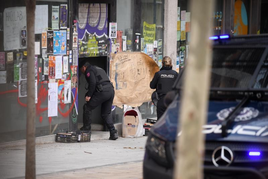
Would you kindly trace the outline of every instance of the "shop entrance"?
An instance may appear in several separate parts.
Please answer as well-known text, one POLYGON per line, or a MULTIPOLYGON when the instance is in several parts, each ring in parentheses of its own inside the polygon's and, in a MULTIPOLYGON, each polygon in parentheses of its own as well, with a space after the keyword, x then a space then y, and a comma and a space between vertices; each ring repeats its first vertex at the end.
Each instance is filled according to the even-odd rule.
MULTIPOLYGON (((83 106, 85 103, 85 95, 87 91, 85 88, 87 87, 87 83, 84 75, 82 74, 79 75, 78 90, 78 114, 78 127, 82 126, 83 124, 83 106)), ((101 117, 101 109, 99 105, 97 108, 93 110, 92 117, 92 130, 106 130, 106 126, 104 126, 104 122, 102 118, 101 117)), ((86 60, 92 65, 94 65, 99 67, 105 70, 107 74, 108 68, 108 63, 107 56, 102 56, 100 57, 96 57, 80 58, 79 61, 80 63, 82 60, 86 60)))

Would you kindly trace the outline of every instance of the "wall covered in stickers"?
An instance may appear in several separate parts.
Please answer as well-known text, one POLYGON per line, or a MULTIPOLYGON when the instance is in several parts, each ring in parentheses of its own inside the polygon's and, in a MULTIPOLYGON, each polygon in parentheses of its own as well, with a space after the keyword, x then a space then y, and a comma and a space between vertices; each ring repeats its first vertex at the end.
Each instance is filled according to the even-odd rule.
MULTIPOLYGON (((36 136, 41 136, 68 130, 70 116, 78 116, 78 90, 77 83, 78 73, 77 69, 78 61, 78 53, 77 44, 72 43, 73 31, 77 29, 76 24, 70 23, 69 6, 69 0, 64 1, 55 2, 37 2, 36 8, 35 29, 35 60, 35 83, 36 123, 36 136)), ((0 43, 0 104, 1 108, 0 129, 1 142, 16 140, 25 138, 27 105, 27 39, 26 16, 26 10, 24 2, 18 2, 14 0, 3 3, 0 12, 3 16, 3 28, 0 29, 0 36, 6 36, 0 43)))

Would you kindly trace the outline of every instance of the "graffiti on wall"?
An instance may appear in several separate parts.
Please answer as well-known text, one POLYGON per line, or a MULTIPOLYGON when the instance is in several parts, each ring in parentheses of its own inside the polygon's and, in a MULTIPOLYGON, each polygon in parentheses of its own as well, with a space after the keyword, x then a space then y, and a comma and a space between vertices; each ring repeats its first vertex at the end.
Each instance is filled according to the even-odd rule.
MULTIPOLYGON (((39 122, 42 123, 43 119, 42 115, 41 114, 47 111, 48 111, 48 107, 42 107, 48 97, 48 89, 44 86, 48 83, 45 81, 40 81, 39 74, 39 72, 37 78, 39 88, 38 91, 38 101, 36 104, 36 115, 39 119, 39 122)), ((78 95, 77 97, 78 92, 78 88, 76 86, 76 88, 72 90, 76 91, 74 96, 73 97, 73 101, 69 108, 66 108, 65 110, 66 105, 63 100, 60 100, 59 103, 58 113, 62 116, 66 118, 67 117, 72 113, 73 107, 75 110, 75 102, 77 101, 78 95)), ((18 89, 14 89, 16 90, 12 90, 0 92, 0 96, 12 93, 18 93, 18 89)), ((18 95, 17 97, 17 101, 19 105, 26 108, 27 106, 27 104, 22 102, 21 101, 18 95)), ((62 98, 62 94, 64 91, 64 87, 62 87, 58 95, 58 99, 60 99, 62 98)), ((49 117, 49 123, 51 123, 52 119, 53 118, 49 117)), ((70 80, 71 76, 69 75, 66 80, 70 80)))
POLYGON ((244 2, 241 0, 236 0, 235 3, 235 9, 234 26, 234 35, 244 35, 248 34, 248 20, 247 11, 244 2))

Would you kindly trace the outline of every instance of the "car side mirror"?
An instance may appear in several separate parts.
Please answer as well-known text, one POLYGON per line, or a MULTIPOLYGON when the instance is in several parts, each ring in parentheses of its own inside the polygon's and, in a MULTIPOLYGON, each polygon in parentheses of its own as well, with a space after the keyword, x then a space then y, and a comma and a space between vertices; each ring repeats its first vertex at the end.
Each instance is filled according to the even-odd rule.
POLYGON ((170 91, 165 95, 164 100, 164 104, 167 108, 169 105, 174 99, 177 94, 177 91, 175 90, 171 90, 173 91, 170 91))

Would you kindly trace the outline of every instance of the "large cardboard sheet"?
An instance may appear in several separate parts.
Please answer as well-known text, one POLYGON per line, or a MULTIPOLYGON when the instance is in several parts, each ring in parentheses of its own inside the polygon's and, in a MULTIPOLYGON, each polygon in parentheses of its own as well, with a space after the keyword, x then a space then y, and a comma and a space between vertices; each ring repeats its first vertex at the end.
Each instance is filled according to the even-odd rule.
POLYGON ((113 83, 115 90, 115 96, 113 104, 119 106, 117 107, 122 107, 123 104, 128 105, 134 107, 140 106, 142 103, 147 102, 151 100, 151 95, 154 90, 150 89, 150 82, 154 76, 155 72, 159 71, 159 68, 155 61, 152 58, 145 54, 140 52, 120 52, 122 53, 117 53, 113 55, 112 60, 110 66, 110 72, 111 82, 113 83))

